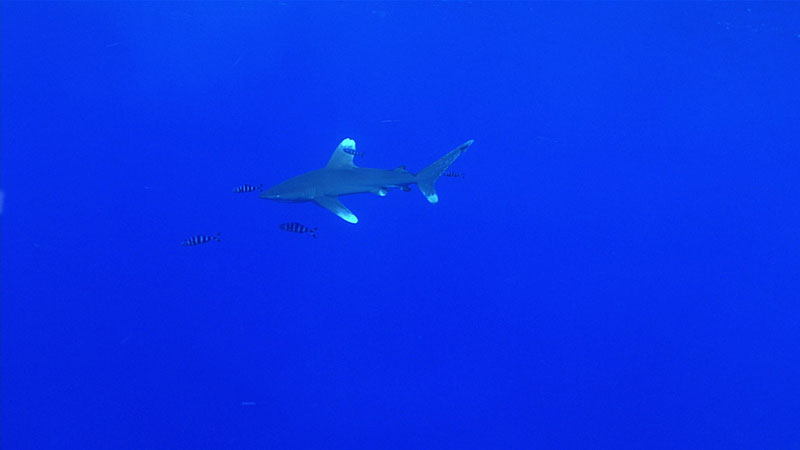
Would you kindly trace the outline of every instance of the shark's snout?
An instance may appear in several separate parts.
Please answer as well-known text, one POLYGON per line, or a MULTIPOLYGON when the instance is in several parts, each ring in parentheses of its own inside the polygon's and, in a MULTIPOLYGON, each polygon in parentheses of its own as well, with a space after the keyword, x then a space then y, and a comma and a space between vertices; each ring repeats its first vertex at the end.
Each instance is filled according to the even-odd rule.
POLYGON ((268 199, 273 200, 280 200, 280 194, 274 191, 276 190, 272 189, 269 189, 267 190, 266 190, 260 194, 260 198, 268 199))
POLYGON ((260 194, 260 198, 272 200, 282 202, 290 202, 294 201, 291 197, 291 193, 286 192, 278 186, 275 186, 266 190, 260 194))

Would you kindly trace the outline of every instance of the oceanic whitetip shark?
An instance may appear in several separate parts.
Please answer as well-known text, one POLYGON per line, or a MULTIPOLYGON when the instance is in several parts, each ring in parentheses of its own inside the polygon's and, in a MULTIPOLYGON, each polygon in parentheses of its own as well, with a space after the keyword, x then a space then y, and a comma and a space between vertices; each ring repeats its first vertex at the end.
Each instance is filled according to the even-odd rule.
POLYGON ((339 201, 338 197, 342 195, 362 193, 374 193, 384 197, 392 187, 409 191, 412 184, 416 184, 430 203, 434 204, 439 201, 435 189, 435 182, 461 154, 472 145, 473 140, 468 141, 448 153, 416 174, 407 171, 403 165, 393 170, 357 167, 353 161, 356 152, 354 140, 347 138, 339 144, 325 167, 289 179, 262 192, 259 197, 284 202, 303 202, 312 201, 334 213, 349 223, 358 223, 358 218, 339 201))

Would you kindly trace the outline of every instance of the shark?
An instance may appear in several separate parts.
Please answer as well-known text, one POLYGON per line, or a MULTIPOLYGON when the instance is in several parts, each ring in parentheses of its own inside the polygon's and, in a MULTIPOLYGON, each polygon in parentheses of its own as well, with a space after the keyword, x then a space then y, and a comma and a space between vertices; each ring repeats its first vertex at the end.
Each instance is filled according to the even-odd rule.
POLYGON ((405 165, 392 170, 360 167, 354 163, 354 156, 357 154, 355 140, 346 137, 336 148, 325 167, 296 176, 265 190, 260 194, 260 198, 289 203, 313 202, 335 214, 342 219, 353 224, 358 222, 358 217, 340 202, 339 196, 362 193, 372 193, 385 197, 389 190, 396 189, 411 191, 410 185, 416 184, 429 203, 434 204, 438 203, 439 199, 435 189, 435 184, 439 177, 449 168, 451 164, 473 144, 474 140, 467 141, 415 174, 406 170, 405 165))

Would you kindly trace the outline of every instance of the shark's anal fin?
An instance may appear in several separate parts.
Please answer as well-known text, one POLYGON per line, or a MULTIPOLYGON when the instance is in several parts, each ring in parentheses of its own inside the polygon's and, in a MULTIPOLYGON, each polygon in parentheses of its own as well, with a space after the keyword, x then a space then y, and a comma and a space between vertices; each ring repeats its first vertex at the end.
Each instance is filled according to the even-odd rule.
POLYGON ((314 200, 318 205, 329 210, 344 220, 350 223, 357 223, 358 219, 352 212, 339 201, 337 197, 329 196, 314 197, 314 200))

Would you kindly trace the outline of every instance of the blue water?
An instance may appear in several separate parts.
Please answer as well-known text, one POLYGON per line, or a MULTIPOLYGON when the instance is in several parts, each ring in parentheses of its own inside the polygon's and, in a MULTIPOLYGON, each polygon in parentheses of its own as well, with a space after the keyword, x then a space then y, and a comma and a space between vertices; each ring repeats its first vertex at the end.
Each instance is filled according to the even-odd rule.
POLYGON ((800 188, 800 5, 791 3, 1 3, 1 19, 2 357, 2 449, 437 448, 663 448, 800 449, 800 188), (466 176, 438 181, 439 205, 430 205, 417 190, 342 198, 361 221, 353 226, 314 204, 282 204, 231 191, 242 183, 271 185, 323 165, 345 137, 356 139, 362 166, 417 171, 470 138, 476 143, 450 168, 466 176), (319 229, 317 238, 284 231, 277 225, 294 221, 319 229), (222 241, 183 248, 184 238, 220 232, 222 241))

